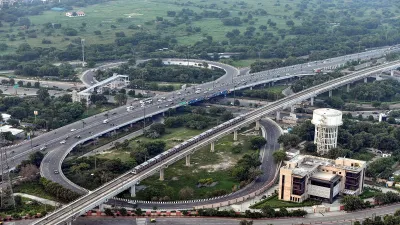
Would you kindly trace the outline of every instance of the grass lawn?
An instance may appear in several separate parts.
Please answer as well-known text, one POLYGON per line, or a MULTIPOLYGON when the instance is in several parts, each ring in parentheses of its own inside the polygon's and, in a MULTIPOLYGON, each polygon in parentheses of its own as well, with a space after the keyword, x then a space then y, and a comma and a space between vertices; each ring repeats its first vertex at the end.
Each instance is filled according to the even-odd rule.
POLYGON ((320 204, 320 202, 312 200, 307 200, 301 203, 300 203, 285 201, 278 200, 278 196, 276 195, 262 201, 251 206, 250 207, 250 208, 255 209, 260 209, 264 206, 267 205, 273 208, 282 208, 280 207, 288 208, 303 207, 307 206, 311 206, 320 204))
MULTIPOLYGON (((290 11, 285 11, 281 5, 276 5, 271 1, 254 0, 248 1, 246 7, 242 8, 233 2, 224 3, 220 1, 205 2, 202 0, 193 0, 191 6, 190 4, 183 6, 171 1, 152 0, 144 1, 139 1, 118 0, 92 5, 84 7, 75 7, 72 11, 84 11, 87 16, 71 18, 65 16, 65 12, 46 11, 39 15, 29 16, 28 17, 33 25, 30 29, 37 29, 37 38, 21 38, 17 33, 21 31, 16 27, 7 31, 0 35, 0 43, 7 43, 9 48, 1 54, 14 52, 21 43, 28 43, 32 46, 39 47, 49 47, 64 48, 71 43, 71 41, 77 37, 85 38, 87 45, 94 44, 110 43, 114 42, 116 32, 124 31, 127 37, 139 31, 162 32, 164 36, 174 35, 180 44, 191 44, 203 40, 206 36, 211 35, 214 41, 219 41, 226 40, 225 34, 233 29, 239 29, 241 33, 245 32, 248 26, 253 26, 257 28, 261 25, 265 25, 267 20, 270 19, 275 22, 280 29, 287 29, 286 20, 282 16, 288 15, 292 14, 294 10, 290 11), (262 8, 268 11, 269 15, 263 16, 253 14, 255 19, 253 24, 244 23, 239 26, 224 26, 219 18, 205 18, 192 22, 191 27, 200 27, 202 31, 195 33, 186 33, 187 24, 183 24, 165 29, 161 30, 157 28, 156 17, 162 17, 166 20, 173 21, 173 18, 167 16, 167 11, 174 11, 179 12, 184 8, 200 13, 206 9, 211 11, 220 11, 220 9, 228 9, 231 13, 231 17, 239 17, 243 19, 247 17, 246 15, 239 15, 239 12, 253 11, 257 9, 262 8), (73 28, 78 31, 78 36, 74 37, 65 36, 62 32, 61 28, 48 36, 40 31, 44 24, 49 22, 52 23, 61 23, 62 28, 73 28), (6 34, 15 35, 15 40, 11 41, 5 36, 6 34), (44 38, 51 41, 51 44, 41 44, 44 38), (101 35, 93 35, 96 30, 101 31, 101 35), (207 8, 211 4, 215 4, 215 9, 207 8), (136 26, 136 29, 127 29, 131 25, 136 26), (112 24, 115 28, 111 28, 112 24)), ((295 9, 295 2, 285 1, 285 3, 281 2, 281 4, 290 4, 295 9)), ((267 31, 277 34, 277 29, 270 29, 267 31)), ((296 18, 291 18, 296 24, 301 23, 296 18)), ((9 23, 4 23, 4 27, 8 27, 9 23)))
POLYGON ((56 198, 51 195, 48 194, 39 183, 39 181, 34 181, 30 182, 25 182, 19 185, 14 187, 13 192, 16 193, 23 193, 32 195, 43 198, 51 200, 57 201, 56 198))
MULTIPOLYGON (((255 151, 250 149, 249 142, 250 136, 240 135, 239 133, 237 142, 233 143, 233 135, 225 136, 216 143, 214 153, 210 153, 210 146, 207 146, 194 153, 191 157, 191 166, 188 168, 185 164, 185 159, 179 161, 165 169, 165 181, 159 181, 159 174, 156 174, 140 183, 150 189, 153 188, 157 189, 158 187, 162 191, 168 190, 167 196, 169 196, 171 200, 179 200, 179 191, 184 187, 188 187, 192 188, 194 192, 193 199, 202 198, 207 198, 212 191, 221 190, 230 193, 235 185, 239 185, 238 181, 229 175, 230 170, 241 157, 246 153, 254 152, 255 151), (219 182, 213 187, 207 187, 197 188, 198 179, 204 179, 206 178, 212 178, 214 182, 219 182), (240 142, 244 145, 242 153, 235 154, 231 152, 232 147, 240 142)), ((171 133, 170 135, 175 138, 180 137, 184 134, 187 135, 187 132, 178 128, 180 133, 171 133)), ((146 190, 142 191, 138 191, 136 199, 146 199, 146 190)))
POLYGON ((287 88, 289 86, 273 86, 271 87, 265 88, 272 92, 276 94, 281 94, 283 90, 287 88))
POLYGON ((365 187, 363 193, 360 195, 358 196, 362 199, 364 199, 373 198, 376 194, 381 192, 380 190, 374 189, 367 187, 365 187))
POLYGON ((21 216, 24 216, 28 214, 33 215, 37 215, 35 214, 43 212, 45 211, 50 212, 54 210, 55 209, 53 206, 47 205, 25 198, 21 198, 22 200, 21 205, 16 206, 16 209, 9 210, 0 212, 0 216, 4 218, 8 215, 9 215, 13 216, 17 214, 21 216))

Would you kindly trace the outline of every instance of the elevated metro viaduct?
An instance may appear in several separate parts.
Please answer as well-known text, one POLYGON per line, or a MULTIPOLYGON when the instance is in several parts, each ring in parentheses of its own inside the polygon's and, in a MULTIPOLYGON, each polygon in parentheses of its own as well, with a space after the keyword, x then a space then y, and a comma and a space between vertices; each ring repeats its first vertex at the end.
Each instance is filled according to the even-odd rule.
MULTIPOLYGON (((366 69, 329 81, 280 100, 255 110, 243 116, 243 120, 233 123, 236 118, 227 126, 210 136, 204 136, 206 132, 194 138, 190 145, 184 149, 155 163, 151 166, 142 171, 135 173, 131 171, 124 174, 112 181, 107 183, 77 200, 34 223, 35 224, 57 224, 70 221, 96 206, 100 205, 108 199, 122 191, 135 185, 138 181, 142 180, 151 175, 162 170, 169 165, 187 156, 201 147, 211 144, 225 135, 236 131, 242 127, 260 120, 264 116, 268 114, 290 106, 297 103, 313 97, 324 92, 331 90, 366 77, 380 73, 383 71, 391 70, 400 66, 400 61, 395 61, 390 63, 366 69)), ((222 205, 214 204, 210 207, 219 207, 222 205)), ((209 207, 205 205, 196 207, 209 207)), ((230 91, 233 91, 231 86, 230 91)))

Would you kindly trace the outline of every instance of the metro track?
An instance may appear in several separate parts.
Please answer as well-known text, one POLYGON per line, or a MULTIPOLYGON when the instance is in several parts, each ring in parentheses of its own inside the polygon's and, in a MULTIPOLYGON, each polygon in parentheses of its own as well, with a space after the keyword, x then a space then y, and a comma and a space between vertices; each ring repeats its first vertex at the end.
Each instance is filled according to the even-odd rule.
POLYGON ((395 61, 390 63, 362 70, 324 83, 302 91, 296 94, 284 98, 268 105, 262 107, 244 115, 246 119, 234 125, 214 134, 212 137, 202 140, 180 152, 173 155, 138 174, 134 174, 128 172, 92 191, 60 209, 37 221, 33 224, 59 224, 63 222, 70 221, 94 207, 102 203, 106 200, 112 197, 140 181, 152 175, 156 172, 181 159, 187 155, 208 144, 221 138, 227 134, 239 129, 249 124, 259 120, 264 116, 296 103, 346 84, 354 82, 365 77, 371 76, 371 74, 394 68, 400 66, 400 61, 395 61))

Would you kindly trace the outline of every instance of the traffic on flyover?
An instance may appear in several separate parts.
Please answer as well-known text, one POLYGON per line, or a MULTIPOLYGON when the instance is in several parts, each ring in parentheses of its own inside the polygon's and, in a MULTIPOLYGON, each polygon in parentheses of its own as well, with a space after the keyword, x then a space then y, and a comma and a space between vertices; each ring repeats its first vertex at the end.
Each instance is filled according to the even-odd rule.
MULTIPOLYGON (((329 82, 325 83, 323 87, 318 86, 289 97, 265 107, 262 108, 246 115, 247 119, 242 123, 240 123, 234 127, 222 132, 218 133, 213 137, 217 138, 227 132, 231 132, 239 126, 243 126, 247 123, 252 122, 259 119, 262 115, 260 110, 263 110, 265 116, 265 112, 276 110, 289 104, 291 104, 295 101, 303 100, 304 98, 308 98, 321 92, 327 90, 327 88, 334 88, 338 85, 342 85, 348 82, 353 82, 358 79, 368 76, 372 74, 398 66, 400 62, 394 62, 384 65, 375 67, 354 73, 350 75, 333 80, 329 82)), ((129 174, 125 174, 113 181, 81 198, 67 206, 73 208, 70 216, 65 216, 65 207, 45 218, 57 221, 67 221, 80 214, 91 207, 93 207, 100 202, 109 197, 117 191, 128 188, 132 184, 131 180, 135 180, 137 178, 141 179, 140 175, 129 174), (64 214, 61 213, 64 209, 64 214)), ((205 141, 201 141, 203 145, 210 143, 206 139, 205 141)), ((231 90, 236 85, 232 84, 229 90, 231 90)), ((143 173, 143 175, 149 172, 150 169, 143 173)), ((199 147, 197 143, 195 147, 199 147)), ((172 159, 168 160, 172 162, 172 159)), ((193 149, 188 149, 189 151, 193 149)))

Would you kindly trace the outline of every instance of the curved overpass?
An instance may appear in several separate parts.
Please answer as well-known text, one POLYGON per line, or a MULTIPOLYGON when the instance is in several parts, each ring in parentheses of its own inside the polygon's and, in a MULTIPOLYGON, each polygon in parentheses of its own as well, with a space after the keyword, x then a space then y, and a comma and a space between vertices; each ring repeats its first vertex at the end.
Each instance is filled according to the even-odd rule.
MULTIPOLYGON (((95 139, 97 131, 105 130, 106 128, 100 124, 105 113, 94 116, 84 119, 84 123, 93 125, 91 130, 84 127, 81 121, 76 122, 57 129, 34 138, 30 142, 25 142, 15 146, 6 147, 5 151, 11 169, 29 156, 29 154, 36 151, 45 146, 50 150, 55 149, 66 149, 66 145, 70 145, 71 140, 67 140, 67 144, 61 147, 58 143, 69 135, 85 134, 83 137, 91 136, 95 139), (69 134, 71 129, 79 129, 73 134, 69 134), (87 133, 93 131, 92 135, 87 135, 87 133)), ((313 62, 309 64, 304 64, 265 71, 254 74, 240 76, 233 80, 237 85, 242 82, 246 82, 250 83, 255 81, 263 83, 273 82, 274 80, 285 79, 291 76, 302 71, 302 68, 308 68, 308 70, 319 68, 324 65, 335 66, 343 65, 347 60, 354 60, 359 58, 364 59, 368 59, 374 57, 380 57, 387 52, 397 51, 397 48, 392 49, 386 48, 376 50, 329 59, 322 61, 313 62)), ((217 82, 210 82, 196 86, 204 89, 227 90, 232 89, 233 85, 229 85, 234 77, 239 74, 238 70, 230 66, 219 63, 214 63, 227 71, 226 75, 220 78, 221 80, 217 82)), ((122 122, 130 121, 136 122, 135 118, 142 116, 144 114, 141 110, 131 111, 131 116, 127 115, 125 107, 120 107, 107 112, 112 115, 109 122, 115 124, 117 129, 122 122)), ((190 89, 187 93, 183 93, 186 102, 190 100, 194 102, 202 99, 209 94, 198 94, 192 93, 195 91, 190 89)), ((145 109, 146 113, 158 111, 165 111, 165 102, 154 106, 150 106, 145 109), (157 105, 162 106, 162 110, 157 108, 157 105)), ((118 65, 118 63, 113 64, 100 67, 106 68, 118 65)), ((176 93, 169 93, 166 97, 176 96, 176 93)), ((58 164, 54 160, 48 163, 51 165, 58 164)), ((84 74, 91 74, 92 70, 88 70, 84 74)), ((90 82, 90 76, 87 75, 88 79, 86 82, 90 82)), ((217 96, 225 93, 216 93, 217 96)), ((214 62, 210 62, 212 65, 214 62)))
MULTIPOLYGON (((101 204, 112 197, 135 184, 139 181, 148 177, 169 165, 183 158, 197 149, 207 145, 221 138, 227 134, 235 131, 251 123, 258 121, 266 115, 287 107, 322 93, 353 82, 383 71, 389 70, 400 66, 400 61, 395 61, 390 63, 362 70, 321 84, 288 97, 282 99, 253 111, 244 115, 246 119, 215 133, 212 137, 201 140, 159 162, 139 173, 135 174, 128 172, 115 179, 92 191, 60 209, 37 221, 33 224, 58 224, 72 220, 78 216, 83 214, 87 211, 101 204)), ((225 205, 223 202, 218 204, 213 204, 213 208, 225 205)), ((209 207, 207 205, 203 207, 209 207)))

